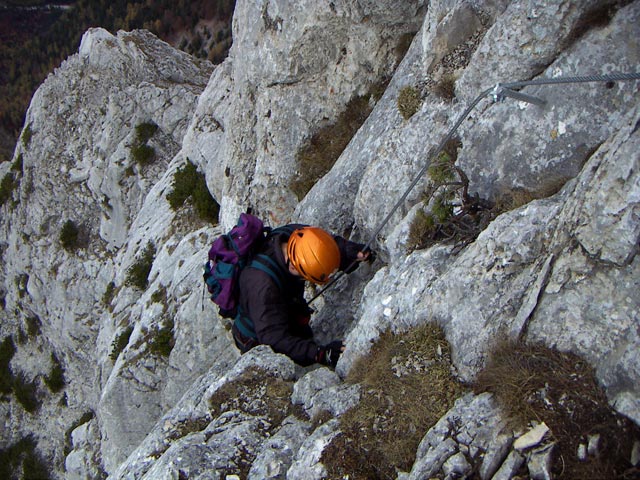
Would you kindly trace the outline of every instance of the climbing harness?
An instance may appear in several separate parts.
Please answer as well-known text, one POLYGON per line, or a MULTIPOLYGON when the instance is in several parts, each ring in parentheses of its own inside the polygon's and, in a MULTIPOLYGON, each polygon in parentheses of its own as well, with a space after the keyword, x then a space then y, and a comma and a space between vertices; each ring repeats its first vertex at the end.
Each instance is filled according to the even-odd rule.
MULTIPOLYGON (((503 101, 507 98, 512 98, 542 107, 546 104, 546 100, 514 90, 527 86, 569 84, 574 83, 607 82, 640 80, 640 72, 636 73, 615 73, 603 75, 595 75, 549 78, 542 78, 533 80, 499 83, 492 87, 485 90, 472 101, 459 117, 447 134, 441 141, 428 159, 433 160, 444 148, 447 143, 474 108, 487 96, 491 96, 494 103, 503 101)), ((409 194, 428 170, 432 162, 428 161, 421 169, 373 233, 363 248, 364 253, 370 249, 372 244, 397 210, 405 201, 409 194)), ((342 270, 308 302, 310 304, 330 288, 345 274, 342 270)), ((349 271, 358 261, 354 261, 346 270, 349 271)))

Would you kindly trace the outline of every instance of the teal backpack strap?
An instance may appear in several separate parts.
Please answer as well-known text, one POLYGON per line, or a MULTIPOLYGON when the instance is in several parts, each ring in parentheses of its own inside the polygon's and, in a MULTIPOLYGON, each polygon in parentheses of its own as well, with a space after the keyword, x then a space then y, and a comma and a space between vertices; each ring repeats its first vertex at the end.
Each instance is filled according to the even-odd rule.
POLYGON ((269 234, 267 235, 271 236, 279 234, 284 234, 288 236, 292 234, 295 229, 292 225, 286 225, 270 230, 269 234))
POLYGON ((282 279, 283 273, 282 269, 273 259, 266 255, 262 254, 258 254, 248 266, 255 268, 264 272, 268 274, 276 284, 281 292, 283 289, 283 283, 282 279))
POLYGON ((238 329, 243 336, 251 338, 257 340, 257 335, 253 323, 249 317, 245 315, 241 306, 239 306, 238 311, 234 320, 234 324, 238 329))
MULTIPOLYGON (((281 292, 283 289, 283 270, 273 259, 266 255, 262 254, 258 254, 251 262, 248 266, 256 269, 268 274, 278 287, 281 292)), ((234 322, 240 332, 246 337, 257 339, 257 335, 252 321, 244 312, 240 305, 234 322)))

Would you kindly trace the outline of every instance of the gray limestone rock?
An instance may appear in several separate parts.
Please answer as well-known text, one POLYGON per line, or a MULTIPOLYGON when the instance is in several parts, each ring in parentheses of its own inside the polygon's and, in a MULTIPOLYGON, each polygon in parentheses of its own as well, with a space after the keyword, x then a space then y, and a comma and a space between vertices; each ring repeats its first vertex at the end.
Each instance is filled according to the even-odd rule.
POLYGON ((514 450, 509 453, 506 459, 502 464, 499 469, 492 478, 492 480, 511 480, 521 467, 525 461, 525 459, 521 454, 514 450))
MULTIPOLYGON (((158 242, 169 229, 173 217, 163 197, 165 208, 155 208, 153 233, 139 216, 148 193, 161 187, 165 171, 179 148, 190 117, 212 70, 212 65, 175 50, 146 31, 122 32, 114 36, 99 28, 86 31, 78 53, 68 58, 47 78, 34 95, 24 123, 30 141, 18 142, 15 155, 21 166, 20 186, 13 193, 15 207, 3 206, 0 234, 2 246, 3 338, 23 328, 25 318, 39 318, 39 334, 21 348, 12 368, 48 376, 49 358, 54 352, 64 371, 66 390, 46 400, 40 416, 30 416, 10 425, 7 438, 19 439, 29 431, 48 433, 38 440, 39 448, 51 458, 54 472, 63 467, 65 434, 88 410, 96 412, 113 364, 110 356, 116 331, 136 322, 147 301, 126 287, 107 301, 104 296, 112 281, 121 286, 140 244, 152 236, 158 242), (149 165, 138 164, 132 152, 137 126, 152 123, 158 127, 146 144, 155 151, 155 160, 149 165), (77 227, 78 239, 74 250, 61 247, 62 228, 69 222, 77 227)), ((150 358, 139 365, 142 370, 135 374, 143 388, 134 391, 143 407, 129 411, 132 429, 122 438, 107 437, 103 429, 105 419, 98 415, 99 432, 92 443, 75 452, 84 458, 101 461, 114 468, 126 455, 111 461, 99 451, 114 440, 130 447, 140 441, 157 418, 149 418, 162 402, 156 389, 162 381, 162 363, 150 358)), ((102 471, 103 465, 88 463, 87 472, 102 471)), ((167 306, 175 312, 175 297, 167 295, 167 306)))
POLYGON ((324 466, 320 461, 323 452, 326 447, 339 433, 339 427, 338 420, 333 419, 317 428, 303 443, 293 463, 287 472, 287 480, 319 480, 326 477, 326 470, 324 466))
MULTIPOLYGON (((524 87, 521 92, 545 99, 547 104, 544 108, 511 100, 481 109, 472 128, 461 128, 462 148, 459 161, 469 178, 471 190, 486 198, 496 199, 515 190, 530 192, 536 195, 547 195, 578 174, 593 151, 617 130, 614 126, 634 103, 635 89, 633 82, 621 82, 609 85, 603 83, 524 87)), ((515 2, 510 8, 529 8, 529 19, 519 18, 518 22, 531 29, 530 35, 551 35, 553 42, 528 43, 528 39, 510 31, 507 43, 499 43, 515 52, 526 53, 527 60, 521 62, 515 55, 507 63, 496 59, 496 68, 490 70, 485 62, 490 57, 504 55, 505 51, 491 48, 497 41, 495 27, 488 32, 472 61, 457 85, 457 92, 471 92, 469 78, 479 78, 474 72, 480 67, 487 72, 485 87, 492 87, 491 80, 505 82, 539 78, 547 79, 609 73, 608 64, 618 72, 632 71, 640 53, 637 46, 624 40, 638 28, 639 9, 636 3, 620 10, 605 28, 595 28, 585 33, 580 42, 569 47, 547 64, 526 48, 558 49, 563 40, 543 30, 560 28, 570 33, 572 29, 570 20, 547 23, 532 22, 536 15, 569 15, 576 23, 590 8, 576 8, 575 2, 556 1, 541 9, 528 2, 515 2), (522 69, 532 69, 528 74, 522 69)), ((538 52, 544 58, 548 53, 538 52)))
POLYGON ((552 476, 551 472, 551 468, 553 456, 553 451, 555 446, 554 442, 550 444, 538 447, 527 453, 527 468, 532 479, 537 480, 551 480, 552 476))
MULTIPOLYGON (((36 387, 39 410, 29 413, 12 392, 0 403, 2 448, 32 434, 56 478, 215 478, 248 474, 252 478, 323 478, 322 451, 340 431, 337 418, 316 428, 285 411, 299 404, 312 417, 325 410, 338 417, 359 400, 359 387, 342 383, 355 361, 366 355, 384 330, 399 333, 431 321, 442 327, 451 346, 455 375, 472 382, 498 337, 535 342, 583 356, 591 365, 616 410, 640 424, 639 296, 640 183, 637 82, 524 87, 521 92, 547 100, 544 108, 508 99, 495 105, 485 98, 460 125, 458 166, 468 174, 470 191, 491 199, 519 192, 536 199, 499 214, 473 243, 456 253, 450 244, 409 252, 406 239, 430 178, 415 176, 473 98, 500 81, 637 71, 640 2, 495 0, 373 1, 236 1, 231 55, 218 67, 178 51, 145 31, 111 33, 90 28, 78 49, 35 92, 13 160, 0 164, 1 179, 11 175, 16 184, 0 207, 0 340, 12 339, 16 347, 9 368, 36 387), (371 240, 379 260, 342 280, 315 302, 314 329, 320 343, 344 337, 347 348, 335 371, 302 369, 265 346, 242 356, 202 290, 201 269, 210 242, 231 226, 249 205, 272 227, 291 220, 317 224, 358 241, 371 240), (330 170, 300 202, 291 189, 299 150, 319 129, 336 121, 350 101, 378 85, 382 92, 369 100, 372 111, 330 170), (175 173, 188 159, 198 166, 221 209, 219 227, 197 221, 190 206, 174 212, 167 201, 175 173), (145 290, 127 285, 128 272, 151 242, 156 247, 145 290), (147 142, 156 159, 146 166, 135 160, 136 126, 153 122, 158 128, 147 142), (405 119, 398 110, 398 95, 406 87, 416 88, 422 100, 414 115, 405 119), (79 249, 66 250, 59 239, 68 219, 79 227, 79 249), (65 387, 55 393, 46 386, 55 358, 64 371, 65 387), (152 351, 160 333, 170 336, 168 356, 152 351), (292 397, 266 399, 269 382, 274 382, 292 397), (269 414, 270 402, 277 402, 286 418, 269 414), (240 394, 211 405, 211 399, 238 390, 240 394), (396 49, 417 31, 406 54, 396 49), (453 99, 441 93, 449 81, 453 99), (381 225, 397 201, 400 207, 381 225)), ((510 479, 523 464, 489 394, 465 396, 422 438, 411 473, 400 473, 402 479, 464 472, 469 464, 484 478, 510 479)))
POLYGON ((407 479, 429 478, 441 472, 446 475, 464 475, 468 470, 472 469, 471 462, 480 464, 482 458, 498 456, 502 458, 493 462, 500 462, 506 455, 503 446, 497 439, 502 435, 505 425, 498 408, 490 394, 485 393, 478 396, 468 394, 457 400, 455 404, 425 436, 421 441, 416 454, 416 460, 407 479))
POLYGON ((347 385, 342 383, 338 375, 327 368, 319 368, 308 373, 295 383, 292 398, 292 403, 297 404, 301 404, 310 418, 315 418, 320 414, 328 412, 335 416, 339 416, 357 404, 360 398, 360 389, 358 385, 347 385))
POLYGON ((223 207, 222 222, 228 228, 234 224, 239 213, 250 206, 274 226, 298 217, 294 212, 297 200, 291 189, 291 182, 299 167, 295 156, 304 143, 320 128, 336 120, 350 99, 365 94, 373 85, 390 76, 399 60, 396 48, 404 34, 418 31, 424 14, 425 2, 417 0, 407 1, 362 2, 346 1, 324 4, 281 0, 264 2, 239 1, 236 5, 232 49, 225 65, 213 77, 202 97, 184 146, 184 154, 202 166, 207 173, 208 184, 223 207))
POLYGON ((288 417, 282 424, 276 433, 265 441, 261 447, 260 452, 253 462, 247 478, 256 480, 269 479, 282 479, 286 478, 286 474, 303 442, 308 438, 311 428, 309 423, 298 419, 294 417, 288 417))
POLYGON ((445 478, 450 479, 455 479, 462 478, 470 474, 472 470, 472 467, 467 460, 464 454, 459 452, 454 455, 448 458, 443 465, 442 470, 445 475, 445 478))

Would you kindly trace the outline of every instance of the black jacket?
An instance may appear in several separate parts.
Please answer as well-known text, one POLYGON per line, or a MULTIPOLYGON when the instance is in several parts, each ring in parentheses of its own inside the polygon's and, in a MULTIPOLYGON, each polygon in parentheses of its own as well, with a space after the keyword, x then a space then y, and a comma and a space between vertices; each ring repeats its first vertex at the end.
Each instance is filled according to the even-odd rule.
MULTIPOLYGON (((310 311, 304 298, 304 279, 290 274, 283 255, 281 245, 288 240, 288 234, 275 234, 269 238, 258 252, 272 258, 281 270, 280 275, 282 288, 264 271, 249 266, 242 271, 239 279, 240 297, 240 310, 252 322, 259 344, 270 345, 275 352, 285 354, 300 365, 309 365, 315 362, 319 346, 313 341, 311 329, 307 325, 310 311)), ((340 270, 344 270, 351 265, 364 245, 348 241, 341 237, 334 236, 341 254, 340 270)), ((305 225, 289 225, 295 229, 305 225)), ((350 271, 356 270, 354 266, 350 271)))

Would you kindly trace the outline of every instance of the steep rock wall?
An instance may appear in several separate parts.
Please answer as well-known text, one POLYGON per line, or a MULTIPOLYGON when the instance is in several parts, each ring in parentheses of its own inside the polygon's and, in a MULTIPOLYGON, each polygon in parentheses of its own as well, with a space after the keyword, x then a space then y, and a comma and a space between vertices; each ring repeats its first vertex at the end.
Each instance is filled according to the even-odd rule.
MULTIPOLYGON (((292 410, 295 403, 311 415, 325 410, 337 418, 359 401, 360 390, 340 380, 385 329, 398 333, 433 320, 445 330, 458 376, 472 381, 496 339, 508 337, 536 341, 584 356, 592 364, 614 407, 640 423, 638 348, 638 103, 637 82, 556 87, 525 87, 524 92, 548 100, 545 109, 508 99, 499 105, 485 99, 460 128, 459 166, 468 174, 472 191, 494 199, 506 190, 527 189, 544 197, 498 216, 476 240, 456 255, 446 244, 409 253, 406 238, 428 180, 423 178, 373 243, 381 260, 344 280, 318 301, 315 328, 320 340, 346 336, 348 347, 335 374, 326 369, 304 370, 264 346, 240 358, 222 322, 203 301, 199 269, 210 240, 236 221, 238 212, 251 205, 272 225, 291 219, 319 224, 359 240, 368 239, 466 106, 478 93, 499 81, 638 70, 638 2, 522 2, 445 0, 429 2, 238 2, 234 22, 234 46, 228 59, 216 68, 177 52, 144 31, 111 35, 100 29, 88 31, 78 52, 45 82, 34 98, 13 163, 0 165, 2 176, 21 165, 20 184, 2 208, 2 337, 17 340, 10 367, 36 383, 41 409, 29 413, 12 393, 0 405, 6 422, 1 426, 3 448, 34 432, 38 448, 59 478, 171 478, 183 475, 214 479, 241 472, 251 478, 322 478, 326 473, 320 455, 341 430, 336 418, 316 424, 292 410), (370 115, 327 175, 298 203, 290 188, 298 148, 322 126, 335 120, 349 100, 391 74, 392 79, 370 115), (195 221, 190 207, 174 212, 166 202, 175 171, 189 159, 199 166, 221 207, 221 228, 195 221), (130 158, 137 124, 151 121, 160 127, 148 142, 156 150, 156 162, 141 168, 130 158), (146 290, 127 286, 127 273, 150 241, 157 246, 146 290), (89 242, 73 254, 60 247, 60 226, 68 217, 82 225, 89 242), (403 87, 415 87, 422 93, 422 104, 410 119, 401 117, 397 98, 403 87), (64 390, 50 393, 44 381, 51 368, 54 352, 66 371, 64 390), (151 352, 155 335, 170 326, 172 347, 168 357, 151 352), (399 66, 395 50, 401 33, 419 31, 399 66), (433 87, 451 75, 455 79, 454 98, 442 98, 433 87), (275 403, 266 392, 285 392, 285 402, 275 403), (117 339, 130 328, 127 344, 116 350, 117 339)), ((509 446, 498 441, 503 424, 491 395, 465 396, 425 435, 412 470, 399 478, 421 478, 452 469, 461 451, 486 452, 469 459, 481 466, 486 478, 502 464, 507 469, 509 446), (452 438, 445 425, 453 418, 467 418, 463 435, 452 438)))

